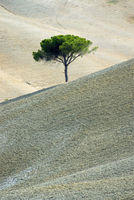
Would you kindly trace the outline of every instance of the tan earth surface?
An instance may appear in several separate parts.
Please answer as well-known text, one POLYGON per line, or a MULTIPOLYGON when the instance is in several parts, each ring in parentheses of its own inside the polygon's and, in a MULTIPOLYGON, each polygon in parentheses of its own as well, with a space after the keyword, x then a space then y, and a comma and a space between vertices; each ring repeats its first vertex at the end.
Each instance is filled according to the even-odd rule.
POLYGON ((133 46, 134 42, 134 0, 82 0, 84 1, 78 0, 73 1, 71 0, 5 0, 0 0, 0 102, 8 99, 35 91, 42 88, 46 88, 53 85, 64 83, 64 67, 58 63, 35 63, 32 57, 32 52, 37 50, 39 47, 39 42, 44 38, 59 34, 73 34, 81 36, 91 40, 93 44, 99 46, 99 48, 95 54, 84 56, 86 57, 80 58, 69 66, 69 81, 76 79, 92 72, 98 71, 107 67, 113 64, 121 62, 133 57, 134 55, 134 50, 133 46))

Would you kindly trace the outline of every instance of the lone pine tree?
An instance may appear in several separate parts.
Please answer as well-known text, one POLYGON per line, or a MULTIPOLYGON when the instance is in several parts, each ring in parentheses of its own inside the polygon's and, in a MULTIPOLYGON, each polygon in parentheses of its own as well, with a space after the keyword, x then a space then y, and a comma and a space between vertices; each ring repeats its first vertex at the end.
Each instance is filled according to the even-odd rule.
POLYGON ((49 39, 45 39, 41 41, 40 46, 41 46, 41 50, 36 51, 38 52, 33 52, 33 58, 37 61, 43 60, 48 61, 55 61, 59 62, 63 64, 65 68, 65 81, 68 82, 68 66, 79 57, 85 55, 86 53, 90 53, 96 50, 98 48, 96 47, 95 47, 90 50, 89 49, 89 48, 92 44, 93 43, 89 40, 87 40, 78 36, 70 35, 57 35, 59 36, 54 36, 49 39))

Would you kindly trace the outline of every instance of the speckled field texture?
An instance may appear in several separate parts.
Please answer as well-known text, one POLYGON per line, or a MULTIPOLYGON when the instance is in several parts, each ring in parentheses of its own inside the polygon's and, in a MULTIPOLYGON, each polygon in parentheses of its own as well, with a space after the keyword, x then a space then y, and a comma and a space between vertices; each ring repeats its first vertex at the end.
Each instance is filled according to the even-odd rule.
POLYGON ((50 36, 61 34, 72 34, 87 38, 93 42, 93 45, 99 47, 95 54, 91 54, 78 59, 69 66, 69 81, 71 81, 94 72, 104 69, 114 64, 125 61, 134 57, 134 0, 0 0, 0 102, 25 94, 36 91, 40 89, 63 83, 64 83, 64 68, 62 64, 58 63, 40 63, 33 61, 32 52, 40 49, 39 44, 42 39, 52 37, 50 36))
POLYGON ((56 87, 30 96, 20 98, 19 100, 5 103, 0 105, 0 200, 7 200, 82 200, 134 200, 134 59, 133 59, 110 68, 87 76, 67 84, 60 85, 56 87))

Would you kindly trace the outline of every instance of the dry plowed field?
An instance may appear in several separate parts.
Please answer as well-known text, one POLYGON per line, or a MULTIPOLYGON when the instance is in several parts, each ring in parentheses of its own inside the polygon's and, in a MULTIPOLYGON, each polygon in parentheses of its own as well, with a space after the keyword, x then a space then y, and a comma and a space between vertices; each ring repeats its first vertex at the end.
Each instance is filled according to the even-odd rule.
POLYGON ((63 84, 31 95, 24 96, 18 99, 7 102, 0 105, 0 199, 5 200, 67 200, 134 200, 134 59, 128 61, 96 73, 84 77, 67 84, 63 84))

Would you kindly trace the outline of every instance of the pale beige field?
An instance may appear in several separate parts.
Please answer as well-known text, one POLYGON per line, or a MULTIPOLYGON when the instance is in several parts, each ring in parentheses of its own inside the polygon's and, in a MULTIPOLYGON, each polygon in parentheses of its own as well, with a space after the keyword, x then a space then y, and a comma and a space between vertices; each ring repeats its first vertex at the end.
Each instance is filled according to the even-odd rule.
POLYGON ((53 85, 64 83, 64 71, 63 66, 58 63, 35 63, 32 57, 32 52, 37 50, 39 47, 39 42, 44 38, 59 34, 73 34, 88 38, 96 45, 100 47, 94 55, 88 55, 78 60, 69 67, 69 81, 76 79, 85 75, 105 68, 113 64, 121 62, 133 57, 134 55, 134 50, 133 46, 134 42, 134 0, 121 0, 117 1, 103 0, 82 0, 84 1, 76 0, 75 1, 69 0, 23 0, 0 0, 0 101, 32 92, 42 88, 46 88, 53 85))

